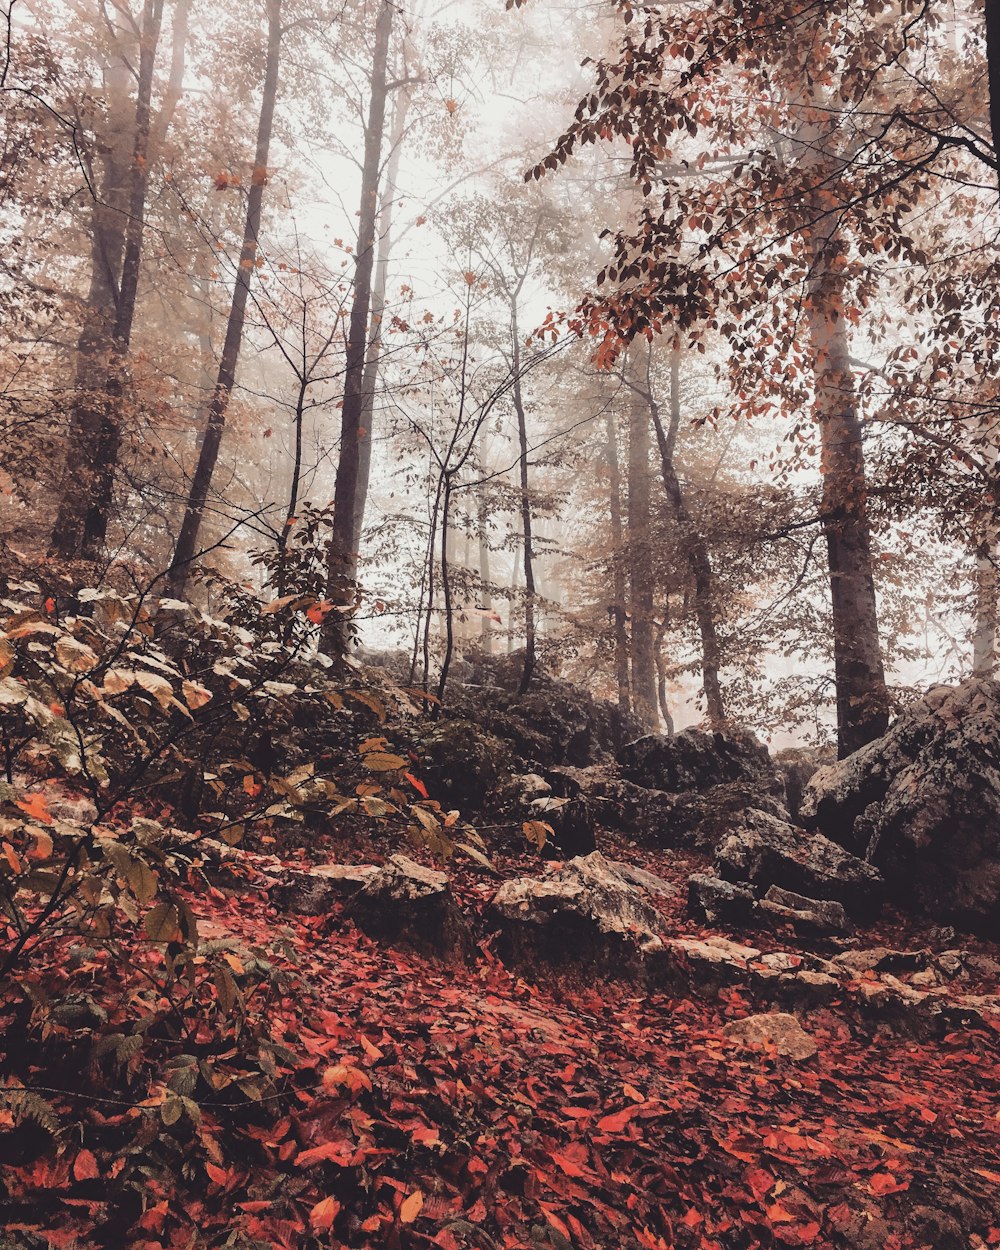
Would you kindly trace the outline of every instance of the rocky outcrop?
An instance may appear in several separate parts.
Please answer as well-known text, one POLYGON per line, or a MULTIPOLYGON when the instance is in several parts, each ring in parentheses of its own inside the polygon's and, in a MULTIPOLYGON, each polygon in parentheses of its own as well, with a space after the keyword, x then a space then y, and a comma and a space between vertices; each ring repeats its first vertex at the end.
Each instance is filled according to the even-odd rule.
POLYGON ((972 679, 956 687, 937 686, 902 713, 886 734, 846 759, 819 771, 807 786, 803 802, 803 821, 877 866, 885 876, 889 895, 901 906, 1000 938, 1000 683, 990 679, 972 679))
POLYGON ((270 890, 271 901, 280 909, 302 915, 315 916, 329 913, 335 904, 353 896, 380 871, 373 865, 357 865, 331 864, 305 869, 282 868, 280 876, 270 890))
POLYGON ((749 731, 710 732, 694 729, 687 729, 674 736, 647 735, 625 745, 617 754, 622 775, 628 780, 648 788, 674 793, 694 791, 702 793, 723 784, 738 782, 748 784, 756 792, 770 794, 783 802, 784 784, 765 746, 749 731))
POLYGON ((450 959, 468 959, 472 950, 471 934, 466 920, 453 896, 447 875, 425 867, 397 852, 384 865, 369 876, 347 906, 346 912, 367 934, 385 942, 450 959))
POLYGON ((528 806, 527 815, 529 819, 539 821, 549 826, 551 833, 544 848, 564 857, 586 855, 597 849, 594 817, 587 799, 582 796, 567 798, 544 796, 532 800, 528 806))
POLYGON ((453 718, 425 724, 414 732, 412 745, 420 760, 420 774, 427 787, 431 797, 441 802, 444 807, 456 807, 464 813, 480 810, 485 802, 510 775, 513 765, 510 751, 498 738, 471 719, 453 718))
POLYGON ((488 918, 498 931, 497 950, 506 963, 529 969, 546 964, 613 978, 645 979, 650 953, 663 947, 657 933, 659 913, 649 900, 650 893, 668 893, 673 890, 667 883, 594 853, 573 859, 558 870, 541 877, 522 877, 505 882, 492 901, 488 918))
POLYGON ((883 893, 883 881, 877 870, 821 834, 808 834, 792 825, 766 813, 751 809, 745 813, 741 824, 722 841, 716 853, 715 864, 719 875, 728 881, 750 885, 761 891, 772 885, 816 900, 833 900, 842 904, 853 916, 870 917, 876 912, 883 893))

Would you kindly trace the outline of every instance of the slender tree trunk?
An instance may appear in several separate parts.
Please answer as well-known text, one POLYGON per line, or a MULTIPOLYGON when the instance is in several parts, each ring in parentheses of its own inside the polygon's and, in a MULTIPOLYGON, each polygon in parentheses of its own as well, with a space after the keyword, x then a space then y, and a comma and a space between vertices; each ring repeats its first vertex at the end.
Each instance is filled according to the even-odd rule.
POLYGON ((660 456, 664 487, 682 538, 683 550, 694 581, 695 613, 700 635, 702 677, 707 719, 714 730, 723 729, 726 721, 725 708, 720 679, 721 655, 715 616, 715 578, 708 546, 694 525, 674 462, 674 455, 681 416, 680 399, 680 350, 675 346, 672 350, 670 362, 670 425, 665 433, 650 382, 648 395, 660 456))
POLYGON ((667 630, 667 621, 666 619, 657 626, 655 649, 655 653, 657 676, 657 695, 660 714, 664 724, 666 736, 673 736, 675 732, 675 726, 667 699, 666 684, 667 686, 666 667, 662 652, 663 643, 667 630))
POLYGON ((530 684, 536 661, 535 584, 533 537, 529 481, 528 445, 525 413, 521 385, 521 363, 516 300, 511 303, 512 366, 513 385, 511 393, 517 419, 519 448, 520 505, 524 578, 525 582, 525 658, 518 692, 524 695, 530 684))
POLYGON ((637 340, 630 347, 625 366, 633 378, 628 414, 628 458, 627 541, 631 630, 632 695, 635 714, 649 731, 658 727, 654 639, 654 604, 650 523, 649 411, 643 397, 645 373, 640 345, 637 340))
POLYGON ((308 376, 304 370, 299 379, 294 418, 294 434, 293 463, 285 519, 277 541, 278 552, 276 589, 279 597, 287 593, 287 549, 291 530, 295 522, 301 481, 303 453, 303 431, 305 404, 308 385, 308 376))
POLYGON ((998 633, 998 595, 1000 588, 997 565, 998 557, 998 545, 994 536, 986 535, 976 551, 975 597, 975 626, 973 638, 973 673, 978 674, 989 674, 996 665, 998 633))
POLYGON ((277 90, 281 37, 281 0, 267 0, 268 32, 265 75, 251 184, 248 196, 243 241, 217 379, 208 412, 204 437, 170 571, 169 579, 176 592, 183 588, 196 555, 200 529, 223 436, 227 411, 236 376, 250 286, 256 266, 263 199, 277 90))
POLYGON ((519 534, 515 539, 513 554, 510 588, 511 593, 510 600, 511 608, 508 625, 507 648, 507 653, 511 654, 515 648, 514 621, 514 607, 520 587, 520 582, 523 566, 520 555, 521 549, 521 539, 519 534))
MULTIPOLYGON (((1000 557, 1000 550, 994 525, 992 534, 984 535, 976 554, 976 618, 973 645, 973 671, 978 674, 992 671, 997 661, 998 629, 998 593, 1000 589, 997 562, 1000 557)), ((985 23, 991 131, 994 149, 1000 152, 1000 0, 985 0, 985 23)), ((998 463, 994 468, 994 480, 1000 467, 998 463)), ((998 498, 994 481, 993 497, 998 498)), ((996 173, 1000 181, 1000 168, 996 173)))
POLYGON ((621 480, 616 423, 610 404, 605 414, 606 445, 605 449, 609 480, 609 515, 611 535, 611 564, 613 600, 609 610, 613 620, 616 678, 619 708, 626 714, 630 712, 629 669, 629 653, 626 623, 626 582, 624 558, 624 539, 621 506, 621 480))
POLYGON ((83 557, 92 560, 98 557, 106 538, 123 431, 127 360, 135 314, 143 244, 145 211, 150 153, 151 105, 154 69, 162 20, 163 0, 145 0, 142 23, 134 144, 124 241, 122 269, 111 357, 107 379, 108 401, 105 407, 97 443, 94 491, 84 526, 83 557))
POLYGON ((52 553, 64 559, 77 559, 82 555, 95 485, 100 469, 100 434, 109 402, 107 380, 112 361, 128 198, 130 162, 134 149, 134 111, 130 108, 128 56, 123 51, 106 72, 107 122, 101 138, 101 180, 91 208, 90 239, 90 279, 84 323, 77 343, 75 393, 69 424, 67 458, 58 513, 51 540, 52 553))
MULTIPOLYGON (((356 526, 360 458, 359 437, 365 405, 365 371, 372 293, 379 183, 386 113, 388 52, 394 11, 392 0, 377 0, 379 6, 376 25, 364 150, 360 213, 353 300, 349 325, 342 413, 340 450, 335 485, 334 512, 327 572, 327 593, 336 603, 345 604, 353 597, 356 577, 358 536, 356 526)), ((324 641, 327 648, 341 654, 347 651, 346 621, 341 613, 330 613, 324 629, 324 641)))
POLYGON ((452 482, 451 474, 446 473, 444 479, 442 506, 440 557, 445 639, 445 646, 437 691, 439 703, 443 700, 454 649, 454 627, 448 542, 449 534, 452 482))
POLYGON ((370 478, 375 396, 378 388, 382 339, 382 328, 391 244, 391 234, 397 189, 398 176, 410 100, 410 91, 405 85, 398 92, 395 98, 389 143, 390 149, 377 224, 378 244, 374 267, 371 303, 371 323, 362 382, 363 404, 358 434, 359 463, 354 512, 354 532, 356 542, 361 542, 370 478))
MULTIPOLYGON (((480 606, 484 613, 480 620, 480 639, 483 650, 488 656, 493 650, 493 622, 487 614, 493 611, 493 607, 488 519, 489 514, 485 490, 480 487, 476 504, 476 523, 478 546, 478 567, 480 586, 480 606)), ((480 443, 480 462, 484 462, 482 441, 480 443)))
POLYGON ((889 707, 880 645, 872 564, 862 432, 843 310, 845 249, 835 234, 836 215, 816 190, 813 197, 817 220, 825 223, 811 235, 812 268, 807 309, 814 361, 816 419, 820 430, 823 482, 823 521, 828 553, 831 593, 839 756, 843 758, 887 731, 889 707))

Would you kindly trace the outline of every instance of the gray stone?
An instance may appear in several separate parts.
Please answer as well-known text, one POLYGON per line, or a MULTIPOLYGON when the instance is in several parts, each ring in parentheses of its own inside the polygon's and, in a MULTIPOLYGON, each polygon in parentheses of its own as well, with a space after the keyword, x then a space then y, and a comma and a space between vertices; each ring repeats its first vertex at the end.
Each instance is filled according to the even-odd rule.
POLYGON ((688 880, 687 910, 690 917, 700 923, 741 925, 751 923, 756 904, 754 893, 745 887, 702 873, 691 874, 688 880))
POLYGON ((903 711, 885 735, 840 762, 820 770, 808 784, 803 802, 803 821, 881 868, 891 897, 903 908, 974 930, 992 938, 1000 937, 1000 683, 993 679, 973 678, 956 687, 937 686, 903 711))
POLYGON ((314 916, 328 913, 335 904, 356 894, 379 870, 373 865, 357 865, 331 864, 303 870, 283 866, 280 876, 270 889, 271 901, 280 909, 303 915, 314 916))
POLYGON ((524 877, 506 881, 498 890, 489 908, 489 918, 499 932, 496 946, 504 961, 527 969, 543 964, 566 966, 608 977, 642 980, 647 974, 649 953, 662 945, 656 933, 661 918, 640 889, 617 864, 597 852, 571 860, 559 869, 541 877, 524 877))
POLYGON ((361 888, 348 903, 347 914, 368 934, 383 941, 451 959, 467 959, 471 953, 472 943, 468 925, 453 896, 446 874, 425 867, 397 852, 391 856, 388 862, 367 878, 361 888))
POLYGON ((780 923, 791 923, 797 932, 805 936, 830 936, 847 934, 852 930, 843 905, 837 901, 813 899, 777 886, 770 886, 759 905, 759 911, 780 923))
POLYGON ((720 844, 715 856, 716 870, 727 880, 752 884, 761 889, 774 885, 812 898, 831 899, 842 903, 850 914, 869 917, 876 913, 882 890, 882 881, 878 871, 823 835, 810 835, 782 820, 752 808, 744 814, 743 823, 720 844))

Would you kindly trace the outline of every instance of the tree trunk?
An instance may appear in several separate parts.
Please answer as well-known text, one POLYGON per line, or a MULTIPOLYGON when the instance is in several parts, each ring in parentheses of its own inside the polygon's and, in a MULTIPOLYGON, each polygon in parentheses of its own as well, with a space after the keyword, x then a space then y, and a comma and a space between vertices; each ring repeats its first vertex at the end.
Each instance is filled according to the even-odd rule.
POLYGON ((224 430, 227 409, 235 381, 251 280, 255 271, 264 191, 277 90, 281 37, 281 0, 267 0, 268 31, 265 74, 252 177, 248 197, 243 241, 217 379, 208 412, 204 437, 169 575, 170 582, 176 592, 183 588, 196 555, 199 533, 224 430))
POLYGON ((517 419, 518 432, 521 530, 525 587, 525 658, 518 692, 523 695, 530 685, 536 661, 535 598, 534 555, 529 480, 528 446, 525 413, 521 388, 521 365, 517 307, 515 299, 511 304, 512 368, 512 398, 517 419))
POLYGON ((823 482, 823 524, 827 544, 831 592, 839 757, 843 758, 884 733, 888 727, 889 707, 880 645, 873 574, 862 431, 843 315, 845 247, 836 237, 836 217, 830 205, 820 203, 820 192, 815 190, 813 198, 817 219, 826 223, 811 234, 812 269, 806 306, 814 359, 815 414, 820 433, 823 482))
POLYGON ((630 346, 625 366, 634 381, 630 382, 631 396, 628 411, 628 458, 627 541, 631 630, 632 695, 635 714, 649 731, 658 729, 658 719, 654 641, 654 605, 650 524, 650 468, 649 409, 643 398, 646 371, 642 361, 640 343, 636 341, 630 346))
POLYGON ((142 23, 133 155, 131 168, 120 287, 107 381, 108 401, 105 406, 97 443, 94 491, 85 522, 82 555, 87 559, 96 560, 105 543, 120 451, 124 418, 123 405, 127 385, 126 370, 136 306, 144 235, 144 222, 150 153, 151 105, 154 69, 162 21, 163 0, 145 0, 142 23))
MULTIPOLYGON (((362 174, 362 189, 353 300, 348 331, 339 459, 335 483, 334 512, 327 570, 327 596, 343 606, 353 598, 356 575, 358 536, 356 526, 360 457, 359 434, 365 403, 365 371, 372 292, 378 195, 386 112, 388 51, 394 10, 391 0, 380 0, 376 24, 362 174)), ((342 613, 329 613, 324 630, 324 644, 331 650, 343 654, 347 648, 346 622, 342 613)))
POLYGON ((995 537, 984 537, 976 552, 975 597, 975 626, 973 638, 973 672, 978 675, 989 674, 996 665, 998 625, 998 592, 1000 588, 997 569, 998 547, 995 537))
POLYGON ((107 124, 101 138, 102 170, 100 185, 91 207, 90 244, 90 279, 84 322, 78 341, 74 400, 70 416, 66 466, 58 513, 51 541, 52 553, 64 559, 79 559, 83 552, 96 481, 100 470, 100 436, 109 402, 107 380, 112 359, 127 211, 130 163, 134 148, 134 112, 130 109, 128 56, 123 51, 107 72, 107 124))
POLYGON ((611 537, 611 564, 613 601, 609 608, 613 623, 615 667, 619 709, 627 715, 631 709, 629 685, 629 652, 626 625, 626 587, 623 526, 621 507, 621 480, 616 423, 611 406, 607 404, 605 412, 606 445, 605 450, 609 479, 609 514, 611 537))
POLYGON ((371 303, 371 323, 362 383, 363 403, 358 434, 359 464, 354 510, 354 526, 355 542, 360 543, 369 488, 375 396, 378 388, 384 310, 391 241, 392 222, 397 191, 397 182, 410 99, 409 89, 404 85, 395 97, 390 137, 390 150, 378 218, 378 244, 374 267, 371 303))

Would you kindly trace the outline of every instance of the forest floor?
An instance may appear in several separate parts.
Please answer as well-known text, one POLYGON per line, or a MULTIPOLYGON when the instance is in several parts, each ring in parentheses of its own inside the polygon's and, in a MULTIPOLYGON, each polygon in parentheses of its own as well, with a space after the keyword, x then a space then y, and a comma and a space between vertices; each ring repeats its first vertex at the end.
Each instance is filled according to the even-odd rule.
MULTIPOLYGON (((178 1100, 137 1053, 112 1075, 85 1056, 82 1029, 51 1028, 42 1044, 25 1055, 18 1020, 3 1018, 3 1071, 44 1098, 63 1124, 55 1138, 0 1118, 0 1157, 9 1196, 0 1247, 181 1248, 428 1247, 737 1250, 776 1246, 955 1250, 1000 1245, 1000 1039, 988 1023, 929 1038, 901 1035, 864 1017, 845 998, 801 1017, 819 1052, 804 1063, 739 1048, 722 1034, 725 1024, 760 1009, 736 986, 710 996, 647 994, 632 985, 508 971, 482 941, 474 965, 456 967, 375 943, 334 912, 311 918, 276 912, 248 853, 245 882, 233 889, 191 888, 201 939, 223 952, 274 1054, 268 1082, 233 1078, 212 1091, 178 1100), (252 990, 243 978, 251 967, 269 972, 252 990)), ((40 995, 88 997, 111 1032, 126 1011, 136 970, 151 953, 134 946, 124 964, 105 950, 82 951, 69 938, 40 995)), ((611 834, 598 834, 604 854, 640 865, 681 887, 700 857, 641 849, 611 834)), ((897 916, 859 934, 858 945, 915 949, 943 941, 897 916)), ((479 915, 497 887, 496 877, 452 863, 448 870, 463 910, 479 915)), ((309 851, 311 862, 378 860, 396 846, 352 855, 341 841, 320 838, 309 851)), ((663 906, 665 932, 704 935, 683 916, 683 889, 663 906)), ((541 872, 538 857, 518 854, 495 859, 503 877, 541 872)), ((205 1058, 197 1030, 187 1038, 173 1064, 205 1058)), ((248 1033, 215 1059, 221 1072, 252 1042, 248 1033)), ((987 943, 949 942, 989 953, 987 943)), ((768 948, 795 947, 772 935, 768 948)))

